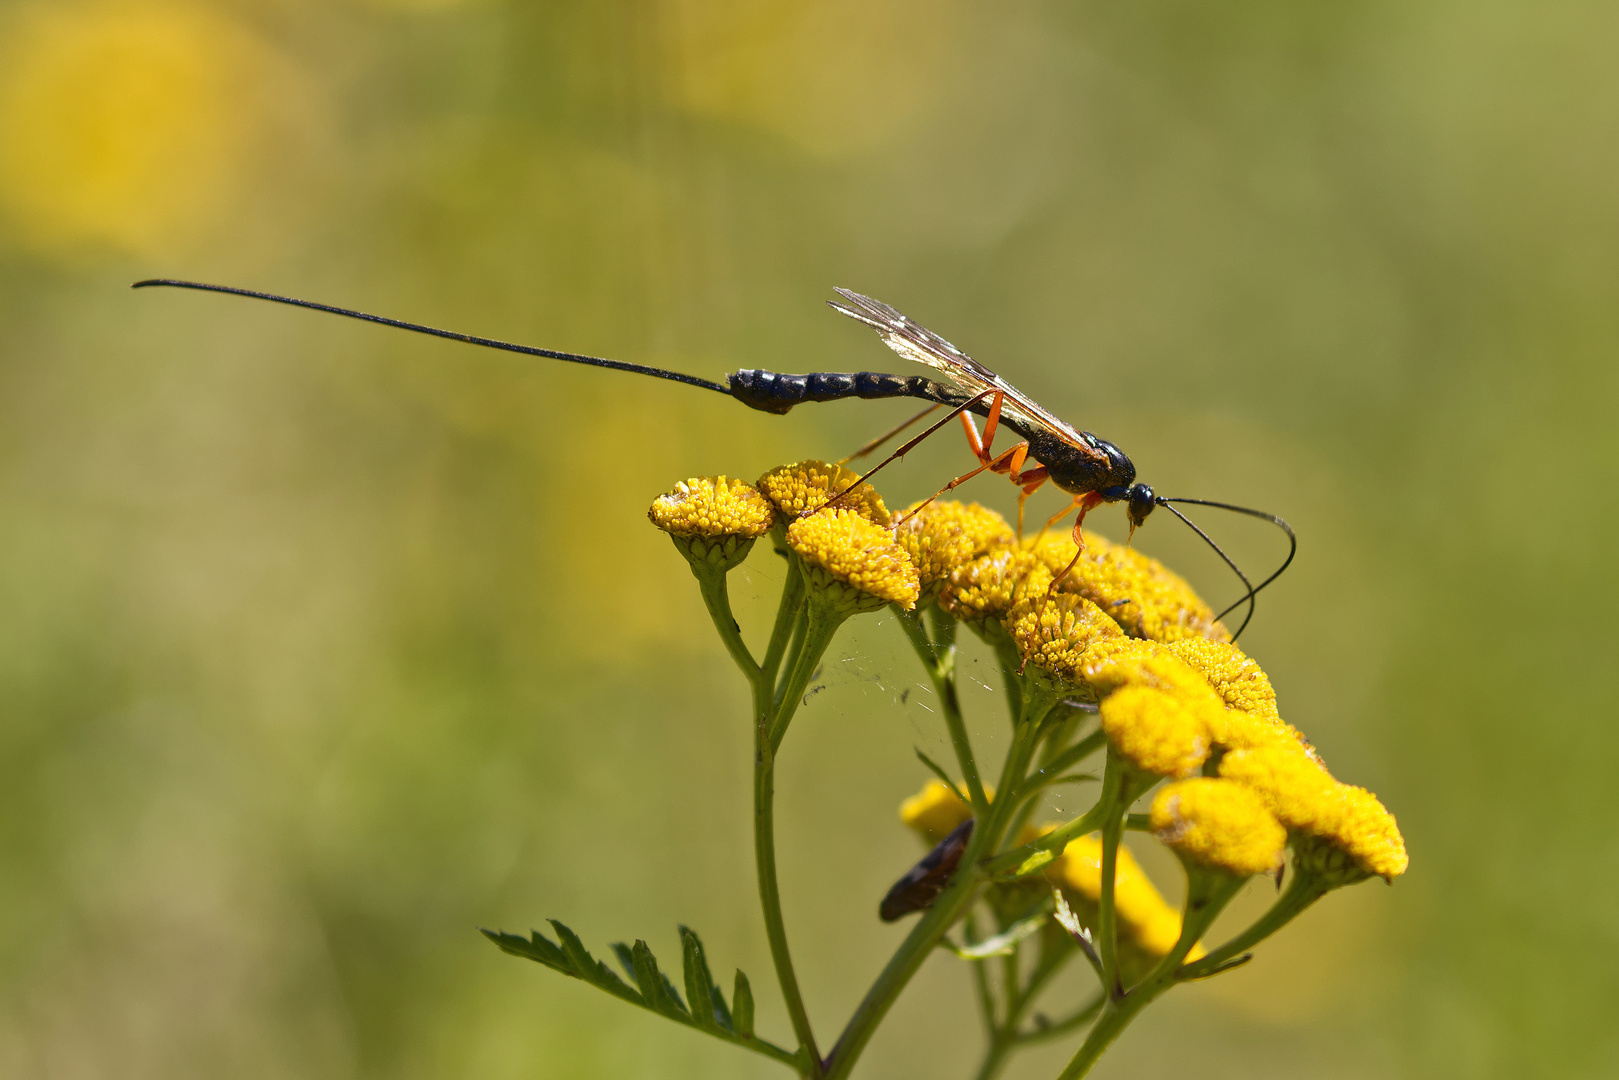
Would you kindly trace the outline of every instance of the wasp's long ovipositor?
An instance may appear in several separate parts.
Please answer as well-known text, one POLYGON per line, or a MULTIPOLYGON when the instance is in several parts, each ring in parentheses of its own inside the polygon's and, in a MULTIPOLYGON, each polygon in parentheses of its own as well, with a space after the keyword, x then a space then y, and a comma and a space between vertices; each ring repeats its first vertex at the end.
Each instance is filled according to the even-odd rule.
MULTIPOLYGON (((1073 497, 1071 503, 1047 522, 1047 528, 1074 511, 1073 541, 1083 551, 1082 525, 1089 510, 1106 503, 1124 502, 1132 533, 1160 505, 1193 529, 1243 582, 1244 594, 1216 616, 1217 620, 1246 603, 1246 615, 1232 638, 1238 638, 1253 616, 1256 594, 1282 574, 1296 554, 1296 536, 1282 518, 1254 509, 1210 500, 1164 497, 1137 480, 1134 463, 1115 444, 1066 423, 939 335, 914 322, 889 305, 847 289, 835 289, 841 300, 828 302, 839 313, 873 328, 893 352, 932 369, 934 378, 873 372, 788 374, 747 368, 729 374, 726 384, 660 368, 463 334, 319 303, 240 288, 171 279, 151 279, 135 283, 135 288, 163 286, 239 295, 335 314, 480 346, 662 378, 725 394, 755 409, 781 415, 800 404, 848 399, 912 398, 930 402, 929 408, 862 450, 862 456, 942 405, 951 411, 860 477, 863 481, 958 416, 978 466, 948 482, 934 498, 986 470, 1003 474, 1019 487, 1018 522, 1021 534, 1024 501, 1048 482, 1073 497), (1270 522, 1286 532, 1290 546, 1287 558, 1256 586, 1218 544, 1172 504, 1201 505, 1240 513, 1270 522), (1023 438, 997 455, 990 449, 1002 424, 1023 438), (982 435, 970 413, 986 418, 982 435)), ((1079 560, 1078 553, 1054 580, 1061 581, 1079 560)))

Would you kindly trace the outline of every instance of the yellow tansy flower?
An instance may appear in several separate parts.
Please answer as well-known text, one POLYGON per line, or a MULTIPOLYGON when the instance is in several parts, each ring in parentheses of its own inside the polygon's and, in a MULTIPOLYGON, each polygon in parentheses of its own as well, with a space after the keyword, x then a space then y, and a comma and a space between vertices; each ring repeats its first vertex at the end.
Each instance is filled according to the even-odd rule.
MULTIPOLYGON (((757 487, 782 518, 790 520, 815 511, 856 482, 861 474, 814 459, 774 468, 760 478, 757 487)), ((852 510, 882 526, 891 525, 890 516, 881 498, 870 484, 861 484, 840 500, 836 508, 852 510)))
POLYGON ((1136 685, 1149 686, 1188 700, 1196 699, 1205 704, 1223 708, 1223 702, 1204 677, 1161 645, 1151 642, 1119 643, 1095 650, 1083 663, 1082 678, 1101 694, 1126 686, 1136 685))
MULTIPOLYGON (((1094 602, 1132 636, 1163 642, 1192 637, 1229 641, 1229 632, 1184 580, 1155 559, 1087 531, 1082 533, 1086 549, 1057 588, 1082 595, 1094 602)), ((1046 534, 1031 544, 1030 549, 1054 575, 1074 559, 1076 546, 1067 532, 1046 534)))
POLYGON ((1330 832, 1330 837, 1364 872, 1390 880, 1404 873, 1409 863, 1404 841, 1394 818, 1375 795, 1365 789, 1348 785, 1339 785, 1339 815, 1330 832))
POLYGON ((930 779, 918 793, 905 799, 900 806, 900 819, 908 827, 918 832, 930 845, 939 843, 956 828, 973 816, 971 807, 960 799, 950 787, 936 779, 930 779))
POLYGON ((1219 775, 1253 790, 1282 824, 1296 833, 1311 837, 1344 854, 1363 875, 1376 875, 1390 880, 1406 871, 1409 859, 1395 820, 1370 791, 1336 781, 1312 755, 1296 743, 1278 742, 1266 746, 1228 751, 1220 760, 1219 775))
POLYGON ((755 488, 742 481, 729 479, 722 475, 717 477, 693 478, 678 484, 673 490, 657 497, 648 512, 648 517, 657 527, 673 535, 710 537, 733 536, 755 538, 768 532, 775 518, 772 507, 755 488))
POLYGON ((1131 685, 1115 691, 1102 700, 1100 708, 1101 727, 1116 751, 1138 769, 1161 776, 1185 777, 1196 771, 1207 757, 1210 743, 1207 727, 1196 706, 1171 693, 1145 685, 1131 685))
MULTIPOLYGON (((1125 845, 1120 844, 1115 871, 1115 908, 1124 939, 1154 957, 1161 957, 1169 953, 1179 939, 1182 923, 1180 913, 1166 902, 1125 845)), ((1062 887, 1081 922, 1093 930, 1101 888, 1102 841, 1099 834, 1090 834, 1070 842, 1059 857, 1047 869, 1047 878, 1062 887)), ((1205 953, 1201 946, 1194 946, 1187 961, 1195 960, 1205 953)))
POLYGON ((1279 865, 1287 834, 1256 792, 1231 780, 1197 777, 1168 784, 1154 797, 1149 820, 1159 839, 1187 859, 1241 878, 1274 870, 1279 865))
POLYGON ((1275 692, 1267 676, 1257 663, 1232 644, 1199 637, 1186 637, 1168 644, 1169 651, 1202 675, 1230 708, 1240 710, 1268 720, 1279 720, 1275 692))
POLYGON ((842 601, 858 611, 874 611, 891 602, 908 609, 914 606, 920 592, 916 567, 894 541, 888 530, 856 510, 832 508, 799 519, 787 527, 786 542, 799 557, 810 586, 836 593, 842 601))
POLYGON ((1010 545, 1015 538, 1011 528, 1000 515, 977 504, 935 500, 918 510, 915 505, 901 516, 895 530, 895 539, 917 565, 924 595, 936 595, 953 571, 995 548, 1010 545))
POLYGON ((939 594, 939 605, 956 618, 974 624, 1003 618, 1020 598, 1047 592, 1053 575, 1028 551, 1007 547, 991 552, 953 571, 939 594))
POLYGON ((769 531, 774 520, 774 511, 756 489, 742 481, 722 477, 690 478, 656 499, 648 510, 648 517, 656 527, 670 534, 676 545, 689 559, 728 571, 745 558, 755 538, 769 531))
POLYGON ((1038 592, 1016 602, 1005 618, 1005 625, 1024 660, 1067 682, 1078 684, 1083 660, 1091 648, 1100 642, 1125 637, 1117 625, 1089 600, 1075 594, 1038 592))
POLYGON ((1229 750, 1220 760, 1219 773, 1221 777, 1240 783, 1257 793, 1277 819, 1289 828, 1314 833, 1327 832, 1339 817, 1338 784, 1316 760, 1295 743, 1277 742, 1267 746, 1229 750))

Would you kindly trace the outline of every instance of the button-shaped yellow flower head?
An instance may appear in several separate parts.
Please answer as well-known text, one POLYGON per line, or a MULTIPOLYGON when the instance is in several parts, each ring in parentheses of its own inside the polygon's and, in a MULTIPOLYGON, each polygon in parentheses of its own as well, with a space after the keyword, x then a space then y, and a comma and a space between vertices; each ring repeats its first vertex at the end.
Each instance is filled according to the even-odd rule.
POLYGON ((1187 860, 1239 878, 1273 871, 1280 863, 1287 834, 1256 792, 1238 783, 1215 778, 1197 777, 1171 783, 1159 791, 1151 806, 1150 822, 1159 839, 1187 860))
POLYGON ((1136 769, 1160 776, 1179 777, 1191 775, 1201 766, 1208 755, 1210 743, 1207 726, 1195 705, 1171 693, 1145 685, 1135 685, 1114 691, 1102 700, 1100 710, 1101 726, 1115 750, 1136 769))
POLYGON ((1170 652, 1204 676, 1229 707, 1269 720, 1279 720, 1275 692, 1267 676, 1257 663, 1232 644, 1199 637, 1185 637, 1171 643, 1168 647, 1170 652))
POLYGON ((1339 785, 1339 814, 1328 838, 1365 874, 1379 876, 1390 881, 1406 871, 1409 861, 1403 838, 1393 817, 1374 794, 1365 789, 1348 785, 1339 785))
POLYGON ((1257 793, 1280 822, 1290 829, 1319 834, 1329 831, 1337 820, 1340 807, 1337 791, 1339 783, 1297 743, 1290 745, 1279 741, 1267 746, 1229 750, 1220 760, 1219 773, 1221 777, 1240 783, 1257 793))
MULTIPOLYGON (((1058 587, 1087 597, 1115 619, 1132 636, 1163 642, 1192 637, 1229 641, 1229 631, 1213 618, 1213 613, 1184 580, 1155 559, 1086 531, 1084 552, 1058 587)), ((1055 575, 1073 560, 1077 549, 1068 533, 1048 533, 1031 545, 1031 549, 1055 575)))
POLYGON ((1031 553, 1014 547, 1005 547, 984 555, 953 571, 939 594, 939 605, 956 618, 974 625, 1002 619, 1020 598, 1047 591, 1053 576, 1031 553))
POLYGON ((990 551, 1011 545, 1014 541, 1014 532, 1000 515, 977 504, 936 500, 918 509, 914 506, 901 516, 895 531, 895 539, 917 565, 924 597, 935 597, 952 572, 990 551))
POLYGON ((1127 686, 1149 686, 1189 700, 1194 698, 1206 704, 1223 707, 1223 703, 1205 678, 1163 646, 1153 642, 1138 641, 1112 643, 1094 650, 1084 661, 1082 676, 1098 693, 1106 693, 1127 686))
POLYGON ((669 534, 679 548, 694 562, 728 570, 743 561, 755 538, 769 531, 774 521, 774 510, 755 488, 739 480, 722 476, 687 479, 654 501, 647 515, 655 526, 669 534))
POLYGON ((1005 625, 1024 661, 1048 672, 1062 681, 1073 684, 1080 684, 1083 661, 1092 648, 1102 642, 1125 637, 1117 624, 1089 600, 1077 594, 1038 592, 1015 603, 1005 618, 1005 625))
MULTIPOLYGON (((859 474, 840 466, 813 459, 774 468, 761 477, 757 486, 783 520, 792 520, 819 509, 835 496, 845 491, 859 479, 859 474)), ((852 510, 883 526, 891 524, 890 516, 875 488, 868 484, 860 484, 837 502, 837 508, 852 510)))
POLYGON ((817 512, 789 524, 786 533, 787 544, 797 554, 809 585, 831 598, 836 606, 858 612, 875 611, 892 602, 906 609, 913 608, 920 592, 916 567, 893 539, 890 531, 856 510, 838 507, 817 512))

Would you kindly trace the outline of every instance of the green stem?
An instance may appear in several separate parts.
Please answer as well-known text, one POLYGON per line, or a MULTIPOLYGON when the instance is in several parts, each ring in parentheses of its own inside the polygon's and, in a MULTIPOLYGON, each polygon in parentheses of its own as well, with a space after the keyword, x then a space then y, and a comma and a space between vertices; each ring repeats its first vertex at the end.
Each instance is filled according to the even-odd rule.
POLYGON ((1092 733, 1043 764, 1031 778, 1039 781, 1032 789, 1037 790, 1059 777, 1070 767, 1078 763, 1105 745, 1106 741, 1106 734, 1099 730, 1092 733))
POLYGON ((797 981, 787 940, 780 899, 775 860, 773 829, 774 754, 763 734, 761 726, 754 782, 754 826, 756 865, 760 901, 773 962, 794 1031, 802 1051, 808 1060, 808 1076, 820 1076, 820 1058, 807 1012, 797 981))
POLYGON ((1028 982, 1019 996, 1015 1008, 1009 1011, 1007 1030, 1014 1035, 1019 1022, 1047 983, 1066 963, 1076 953, 1074 948, 1044 950, 1028 982))
POLYGON ((1022 722, 1023 689, 1022 659, 1015 645, 1007 632, 998 621, 991 621, 985 631, 996 652, 1003 673, 1003 688, 1008 700, 1009 715, 1014 726, 1022 722))
POLYGON ((1103 791, 1100 801, 1105 808, 1102 819, 1102 853, 1097 936, 1098 951, 1102 966, 1103 990, 1116 999, 1124 994, 1118 964, 1117 921, 1115 893, 1118 849, 1122 836, 1124 815, 1127 807, 1123 799, 1123 789, 1126 785, 1122 761, 1110 751, 1105 769, 1103 791))
POLYGON ((956 650, 953 641, 944 646, 929 640, 921 619, 917 611, 897 611, 898 620, 929 675, 943 713, 960 769, 964 778, 975 817, 981 819, 985 817, 989 806, 961 711, 955 676, 956 650))
POLYGON ((955 878, 907 936, 868 991, 843 1031, 828 1060, 827 1080, 841 1080, 848 1076, 860 1054, 895 999, 951 926, 973 900, 981 877, 968 862, 968 856, 976 855, 971 841, 955 878))
POLYGON ((1042 749, 1040 766, 1030 774, 1020 796, 1021 804, 1009 834, 1015 838, 1035 812, 1039 798, 1052 781, 1059 779, 1067 766, 1079 762, 1106 742, 1105 734, 1098 730, 1071 748, 1065 747, 1066 733, 1071 730, 1070 723, 1066 722, 1048 736, 1042 749))
POLYGON ((841 1080, 848 1076, 873 1033, 906 985, 945 934, 971 903, 983 878, 980 862, 985 852, 993 849, 1017 805, 1018 788, 1039 735, 1039 722, 1018 726, 1014 743, 1003 766, 997 795, 986 818, 975 828, 954 878, 902 943, 859 1004, 829 1056, 826 1080, 841 1080))
POLYGON ((997 1029, 991 1036, 978 1069, 974 1076, 974 1080, 993 1080, 1003 1069, 1015 1044, 1015 1040, 1007 1037, 1003 1030, 997 1029))
POLYGON ((756 752, 754 786, 754 827, 756 868, 761 906, 773 962, 796 1037, 805 1056, 807 1075, 814 1078, 822 1076, 823 1066, 791 958, 782 911, 775 858, 773 824, 774 766, 780 743, 820 660, 844 618, 810 595, 802 621, 803 632, 795 640, 794 658, 782 691, 773 697, 778 706, 761 714, 756 729, 756 752))
POLYGON ((1125 994, 1110 999, 1080 1049, 1060 1076, 1058 1080, 1077 1080, 1087 1075, 1101 1055, 1123 1031, 1139 1012, 1176 983, 1177 975, 1186 955, 1244 883, 1246 879, 1188 865, 1187 897, 1181 935, 1175 946, 1142 982, 1125 994))
POLYGON ((699 583, 701 594, 715 627, 733 659, 751 685, 757 685, 760 668, 743 640, 729 603, 726 573, 722 570, 700 572, 694 564, 693 571, 699 583))
MULTIPOLYGON (((971 963, 971 967, 981 1013, 988 1036, 993 1037, 996 1027, 994 1000, 989 985, 985 966, 981 963, 971 963)), ((964 919, 966 936, 970 944, 976 944, 981 939, 978 933, 974 914, 969 910, 964 919)))
POLYGON ((804 694, 836 632, 852 612, 824 602, 819 594, 810 594, 805 605, 802 634, 798 637, 796 658, 781 689, 777 692, 775 713, 769 728, 769 740, 772 751, 778 749, 795 714, 803 699, 804 694))
POLYGON ((785 654, 792 633, 798 623, 798 614, 802 607, 805 588, 803 576, 798 566, 796 554, 789 552, 787 558, 787 572, 772 634, 764 659, 760 666, 760 681, 767 687, 774 688, 782 659, 785 654))
MULTIPOLYGON (((1003 1068, 1013 1051, 1043 1036, 1046 1028, 1033 1035, 1018 1032, 1022 1018, 1049 981, 1076 952, 1071 948, 1059 949, 1043 949, 1039 959, 1026 984, 1019 989, 1015 986, 1009 989, 1005 1022, 999 1026, 991 1026, 985 1054, 974 1080, 992 1080, 1003 1068)), ((1090 1009, 1091 1015, 1100 1008, 1101 998, 1090 1009)))
MULTIPOLYGON (((786 654, 794 659, 786 666, 790 676, 796 666, 796 661, 802 651, 808 626, 808 612, 806 606, 801 604, 795 616, 791 641, 786 654)), ((774 689, 772 707, 779 710, 783 703, 787 680, 783 679, 774 689)))
POLYGON ((1330 887, 1319 877, 1308 873, 1296 873, 1283 893, 1267 911, 1246 930, 1206 956, 1184 967, 1178 974, 1181 980, 1197 979, 1212 974, 1223 964, 1249 949, 1281 928, 1330 891, 1330 887))
POLYGON ((1058 1037, 1082 1026, 1091 1020, 1101 1011, 1107 1000, 1106 993, 1099 993, 1093 1001, 1068 1016, 1036 1030, 1022 1033, 1017 1036, 1017 1045, 1029 1045, 1058 1037))
MULTIPOLYGON (((1001 876, 1016 870, 1039 854, 1059 852, 1076 837, 1097 831, 1107 804, 1100 801, 1083 815, 1068 822, 1041 838, 998 855, 984 865, 985 872, 993 876, 1001 876)), ((1010 875, 1016 877, 1040 871, 1044 866, 1044 862, 1033 865, 1024 872, 1010 875)))

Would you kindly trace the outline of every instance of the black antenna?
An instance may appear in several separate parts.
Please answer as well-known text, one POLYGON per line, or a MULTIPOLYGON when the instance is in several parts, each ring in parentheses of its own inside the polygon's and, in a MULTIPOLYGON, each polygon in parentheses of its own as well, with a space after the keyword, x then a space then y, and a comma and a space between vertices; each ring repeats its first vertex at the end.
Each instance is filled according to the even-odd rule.
POLYGON ((722 384, 690 375, 653 367, 592 356, 517 344, 449 331, 314 302, 240 288, 171 279, 149 279, 133 283, 132 288, 155 287, 172 287, 249 297, 328 313, 484 347, 636 373, 675 381, 730 395, 730 389, 722 384))
POLYGON ((1233 644, 1252 619, 1255 610, 1257 593, 1274 581, 1287 569, 1296 554, 1297 540, 1293 529, 1284 519, 1266 512, 1233 504, 1201 499, 1157 497, 1155 501, 1157 505, 1163 505, 1198 534, 1234 572, 1247 588, 1245 594, 1215 616, 1216 622, 1245 602, 1249 606, 1242 623, 1232 637, 1233 644), (1171 503, 1202 505, 1240 513, 1265 520, 1279 527, 1287 534, 1290 544, 1289 553, 1279 567, 1256 586, 1252 585, 1244 573, 1213 539, 1189 518, 1173 507, 1171 503))

